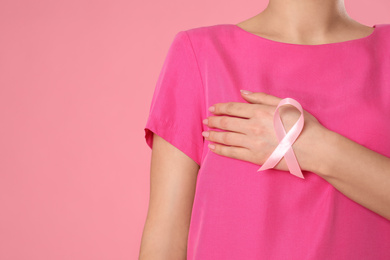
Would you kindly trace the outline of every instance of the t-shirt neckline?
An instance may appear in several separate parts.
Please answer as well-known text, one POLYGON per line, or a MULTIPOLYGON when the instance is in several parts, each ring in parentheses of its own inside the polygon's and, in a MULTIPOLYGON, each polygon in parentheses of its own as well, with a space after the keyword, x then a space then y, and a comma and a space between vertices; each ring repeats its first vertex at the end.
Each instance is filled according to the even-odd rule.
POLYGON ((255 34, 245 30, 237 25, 235 24, 229 24, 231 25, 237 29, 237 30, 250 35, 248 36, 254 37, 267 42, 275 44, 290 46, 310 47, 314 47, 329 46, 345 44, 356 43, 367 40, 371 38, 375 35, 378 30, 378 28, 377 24, 373 24, 372 28, 374 28, 373 32, 370 34, 364 37, 349 40, 345 41, 331 43, 319 44, 309 45, 311 44, 298 44, 283 42, 272 40, 255 34))

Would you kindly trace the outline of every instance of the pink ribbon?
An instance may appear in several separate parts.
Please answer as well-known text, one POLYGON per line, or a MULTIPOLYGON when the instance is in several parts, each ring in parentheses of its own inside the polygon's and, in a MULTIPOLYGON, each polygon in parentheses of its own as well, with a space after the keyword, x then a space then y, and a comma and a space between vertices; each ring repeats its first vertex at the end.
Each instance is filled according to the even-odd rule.
POLYGON ((302 131, 304 123, 304 118, 302 106, 295 100, 291 98, 286 98, 281 100, 276 108, 274 115, 274 127, 279 144, 270 156, 265 162, 257 171, 261 171, 269 169, 275 167, 278 162, 284 157, 291 174, 304 179, 304 177, 302 173, 299 165, 292 148, 292 145, 298 137, 302 131), (280 106, 288 104, 295 106, 301 113, 300 117, 298 120, 290 130, 287 135, 283 126, 283 124, 280 118, 278 109, 280 106))

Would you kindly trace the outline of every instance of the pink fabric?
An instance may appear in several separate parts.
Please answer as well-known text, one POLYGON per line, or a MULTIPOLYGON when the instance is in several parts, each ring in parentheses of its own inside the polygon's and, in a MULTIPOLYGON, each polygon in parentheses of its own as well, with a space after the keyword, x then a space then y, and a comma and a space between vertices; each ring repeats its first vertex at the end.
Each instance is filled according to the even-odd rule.
MULTIPOLYGON (((255 35, 233 24, 219 24, 181 31, 175 36, 158 79, 145 129, 146 143, 152 148, 152 132, 159 135, 182 151, 200 165, 188 239, 187 260, 288 259, 390 259, 390 221, 351 200, 313 172, 302 171, 305 179, 298 178, 286 171, 270 169, 258 173, 259 165, 218 155, 212 152, 207 146, 209 142, 203 139, 201 132, 210 129, 202 123, 202 119, 212 115, 207 107, 220 102, 246 102, 240 95, 240 89, 267 93, 283 98, 289 97, 298 101, 303 108, 315 116, 325 127, 390 158, 390 24, 377 24, 373 33, 366 37, 342 42, 318 45, 301 45, 278 42, 255 35)), ((370 171, 366 173, 376 175, 370 171)))

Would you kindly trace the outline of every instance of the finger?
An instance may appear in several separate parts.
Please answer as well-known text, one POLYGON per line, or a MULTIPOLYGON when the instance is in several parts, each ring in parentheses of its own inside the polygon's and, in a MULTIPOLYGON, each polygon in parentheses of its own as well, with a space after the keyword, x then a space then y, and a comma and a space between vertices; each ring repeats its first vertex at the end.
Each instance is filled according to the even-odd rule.
POLYGON ((239 118, 227 116, 211 116, 207 118, 208 120, 207 126, 212 127, 210 128, 215 128, 241 133, 247 133, 249 132, 248 119, 239 118))
POLYGON ((220 115, 222 114, 234 116, 245 118, 250 118, 254 116, 255 114, 256 109, 262 109, 256 106, 260 106, 262 105, 255 104, 251 104, 239 102, 227 102, 225 103, 217 103, 213 105, 215 109, 212 113, 215 114, 220 115))
POLYGON ((209 133, 209 137, 205 137, 206 140, 219 143, 222 144, 231 146, 244 147, 249 147, 247 143, 248 141, 247 135, 245 134, 233 132, 217 131, 209 131, 211 130, 207 131, 209 133))
POLYGON ((211 143, 216 147, 213 149, 209 149, 213 152, 220 155, 240 160, 248 161, 252 161, 252 157, 253 155, 251 151, 249 149, 241 147, 232 146, 228 146, 221 144, 215 143, 211 143))
POLYGON ((241 93, 241 94, 244 98, 252 103, 268 105, 275 106, 277 106, 282 99, 278 97, 262 92, 256 92, 249 94, 245 94, 241 93))

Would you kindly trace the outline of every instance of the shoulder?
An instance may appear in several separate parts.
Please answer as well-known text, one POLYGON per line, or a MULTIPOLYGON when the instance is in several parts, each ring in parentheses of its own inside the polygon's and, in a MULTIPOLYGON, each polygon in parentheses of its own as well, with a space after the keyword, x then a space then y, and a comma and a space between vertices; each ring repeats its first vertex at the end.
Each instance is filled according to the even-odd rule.
POLYGON ((183 30, 176 33, 174 41, 181 44, 186 45, 188 49, 192 49, 193 52, 198 59, 199 60, 209 60, 215 57, 215 53, 218 52, 218 53, 232 49, 230 43, 235 42, 231 40, 234 36, 234 24, 215 24, 213 25, 195 27, 183 30))
POLYGON ((381 37, 381 38, 385 39, 390 40, 390 23, 384 23, 380 24, 376 24, 375 26, 378 31, 377 32, 381 37))
POLYGON ((378 31, 376 32, 377 40, 377 41, 379 44, 378 48, 379 47, 383 50, 390 53, 390 23, 384 23, 380 24, 376 24, 376 28, 378 31))
POLYGON ((380 24, 376 24, 376 27, 381 29, 383 31, 390 31, 390 23, 382 23, 380 24))
POLYGON ((234 28, 234 24, 216 24, 212 25, 195 27, 180 31, 176 34, 175 38, 183 39, 186 38, 193 44, 197 46, 207 46, 207 44, 214 44, 232 36, 232 32, 234 28))

